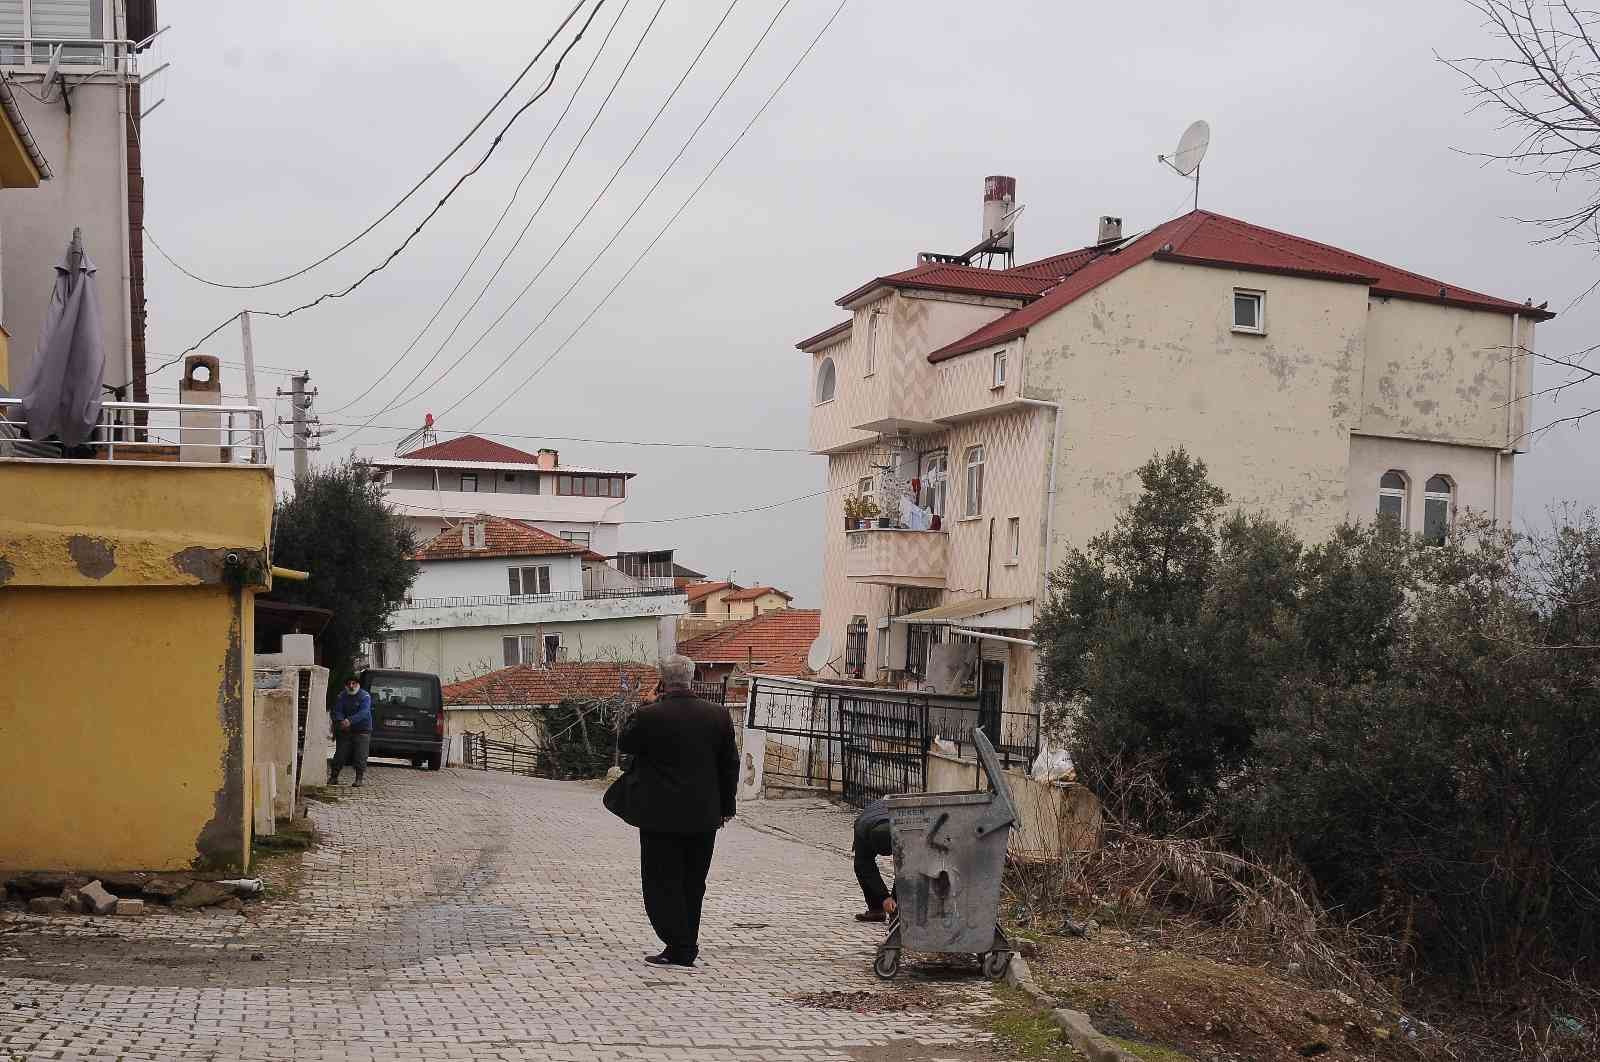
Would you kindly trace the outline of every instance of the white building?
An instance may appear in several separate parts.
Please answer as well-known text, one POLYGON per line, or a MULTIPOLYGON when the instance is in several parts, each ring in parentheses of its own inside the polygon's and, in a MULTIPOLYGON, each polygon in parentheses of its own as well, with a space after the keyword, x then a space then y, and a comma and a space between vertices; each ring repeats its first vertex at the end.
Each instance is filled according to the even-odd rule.
POLYGON ((544 668, 561 661, 651 662, 675 651, 677 620, 686 610, 686 598, 671 578, 635 577, 606 563, 606 559, 583 545, 522 522, 485 513, 475 515, 435 535, 415 554, 421 570, 405 605, 391 615, 386 637, 369 648, 371 666, 435 673, 448 684, 518 663, 544 668))

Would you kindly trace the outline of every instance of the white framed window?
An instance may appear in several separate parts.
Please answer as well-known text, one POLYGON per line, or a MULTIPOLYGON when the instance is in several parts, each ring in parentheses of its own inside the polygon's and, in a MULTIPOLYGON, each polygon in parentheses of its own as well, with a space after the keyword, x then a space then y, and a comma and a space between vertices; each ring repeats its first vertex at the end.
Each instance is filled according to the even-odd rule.
POLYGON ((868 313, 867 329, 864 354, 864 367, 863 376, 871 376, 875 373, 876 353, 878 338, 878 321, 881 311, 873 310, 868 313))
POLYGON ((1007 380, 1007 352, 1004 348, 994 352, 993 357, 992 376, 993 380, 992 389, 1000 389, 1005 387, 1007 380))
POLYGON ((819 405, 832 401, 836 392, 836 368, 832 357, 823 358, 817 372, 815 395, 815 403, 819 405))
POLYGON ((521 636, 511 636, 502 638, 504 666, 510 666, 521 664, 535 665, 538 639, 530 634, 521 636))
POLYGON ((569 531, 560 531, 559 537, 566 541, 586 547, 590 545, 591 539, 591 532, 585 531, 569 531))
POLYGON ((459 490, 463 492, 478 492, 478 477, 476 473, 461 473, 459 479, 459 490))
POLYGON ((874 482, 871 476, 859 479, 857 485, 857 492, 860 497, 870 497, 874 489, 874 482))
POLYGON ((1017 564, 1020 559, 1021 538, 1020 531, 1020 517, 1010 517, 1007 522, 1008 563, 1017 564))
POLYGON ((964 458, 965 480, 965 491, 963 516, 967 518, 977 518, 982 512, 983 488, 985 453, 982 444, 967 448, 964 458))
POLYGON ((1453 520, 1454 498, 1454 484, 1447 475, 1435 474, 1426 481, 1424 489, 1424 519, 1423 536, 1426 541, 1433 544, 1443 544, 1448 536, 1453 520))
POLYGON ((945 517, 948 491, 948 450, 940 449, 923 454, 921 459, 922 505, 933 515, 945 517))
POLYGON ((1234 331, 1255 334, 1265 333, 1264 320, 1264 292, 1258 290, 1234 289, 1233 294, 1232 326, 1234 331))
POLYGON ((73 45, 66 42, 75 39, 105 39, 113 35, 106 32, 110 5, 103 0, 0 0, 0 36, 9 37, 31 36, 35 42, 30 56, 23 45, 16 43, 0 43, 0 64, 44 66, 50 62, 52 49, 61 46, 60 62, 62 66, 102 66, 108 61, 109 53, 105 45, 73 45))
POLYGON ((1392 519, 1402 528, 1407 527, 1407 502, 1408 486, 1406 476, 1402 471, 1391 469, 1381 477, 1378 492, 1377 515, 1381 518, 1392 519))
POLYGON ((537 566, 517 566, 508 568, 509 596, 524 596, 540 594, 549 594, 551 590, 550 568, 547 564, 537 566))

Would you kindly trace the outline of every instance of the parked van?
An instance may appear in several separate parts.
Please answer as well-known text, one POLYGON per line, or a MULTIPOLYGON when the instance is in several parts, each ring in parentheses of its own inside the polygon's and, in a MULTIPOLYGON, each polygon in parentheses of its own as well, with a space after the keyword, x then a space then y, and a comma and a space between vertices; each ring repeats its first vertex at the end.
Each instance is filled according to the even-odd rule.
POLYGON ((361 672, 360 685, 372 696, 373 726, 370 755, 411 760, 413 766, 421 767, 425 762, 430 769, 438 770, 444 762, 445 721, 441 683, 436 675, 428 673, 374 669, 361 672))

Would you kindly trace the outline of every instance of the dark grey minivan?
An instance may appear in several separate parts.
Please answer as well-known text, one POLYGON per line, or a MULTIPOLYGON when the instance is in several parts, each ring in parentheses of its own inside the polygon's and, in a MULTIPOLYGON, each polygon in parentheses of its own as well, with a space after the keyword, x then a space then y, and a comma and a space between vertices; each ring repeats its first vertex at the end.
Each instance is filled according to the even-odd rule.
POLYGON ((373 726, 370 755, 410 760, 414 766, 426 765, 436 771, 444 763, 445 718, 440 680, 432 673, 370 669, 361 673, 360 684, 372 697, 373 726))

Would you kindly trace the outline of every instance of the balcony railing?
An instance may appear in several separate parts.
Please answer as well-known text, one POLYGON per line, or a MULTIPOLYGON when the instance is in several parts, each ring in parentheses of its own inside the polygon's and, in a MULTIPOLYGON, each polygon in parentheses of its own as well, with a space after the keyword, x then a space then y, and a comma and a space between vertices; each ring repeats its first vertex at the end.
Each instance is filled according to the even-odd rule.
POLYGON ((884 585, 940 588, 945 586, 948 549, 948 534, 942 531, 914 531, 890 527, 847 531, 846 576, 853 581, 884 585))
MULTIPOLYGON (((84 457, 115 462, 142 462, 268 465, 265 419, 261 408, 245 405, 225 405, 104 401, 99 424, 84 445, 84 457)), ((30 457, 63 458, 71 455, 59 442, 29 439, 20 399, 0 396, 0 457, 30 457)))
POLYGON ((669 597, 676 594, 681 595, 682 591, 672 587, 646 587, 627 589, 602 589, 527 595, 487 595, 444 597, 408 598, 401 609, 457 608, 490 606, 508 606, 532 604, 669 597))
POLYGON ((79 72, 86 67, 104 70, 119 70, 130 75, 138 74, 138 53, 152 41, 155 35, 143 41, 79 36, 67 37, 34 36, 0 36, 0 66, 37 70, 42 73, 49 67, 53 52, 59 47, 58 67, 70 73, 79 72))

